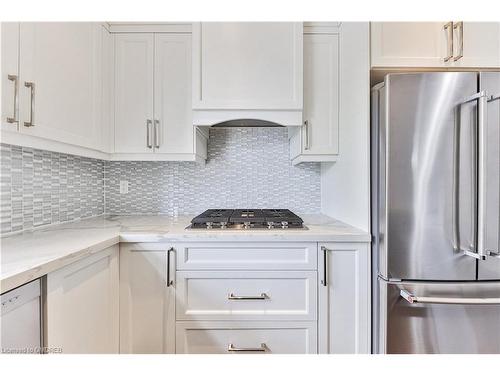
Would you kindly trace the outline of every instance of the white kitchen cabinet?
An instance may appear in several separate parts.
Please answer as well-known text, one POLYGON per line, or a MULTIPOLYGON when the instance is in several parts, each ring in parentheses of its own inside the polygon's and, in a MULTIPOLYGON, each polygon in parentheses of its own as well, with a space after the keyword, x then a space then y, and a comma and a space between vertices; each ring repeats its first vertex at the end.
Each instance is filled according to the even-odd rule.
POLYGON ((500 22, 456 22, 454 25, 454 55, 458 59, 452 63, 454 67, 487 67, 500 68, 500 22), (461 49, 463 45, 463 52, 461 49))
POLYGON ((303 105, 303 71, 302 52, 303 48, 302 23, 283 22, 209 22, 193 24, 193 97, 192 104, 195 125, 209 125, 229 119, 256 118, 278 121, 287 119, 293 122, 288 125, 300 125, 300 115, 303 105))
POLYGON ((318 257, 319 261, 318 272, 319 283, 318 298, 318 316, 319 352, 325 354, 356 353, 370 354, 371 348, 371 338, 370 272, 370 259, 369 244, 363 243, 319 243, 318 257))
POLYGON ((154 47, 154 35, 147 33, 115 34, 115 82, 114 151, 118 153, 144 153, 153 151, 153 69, 154 47))
POLYGON ((9 22, 1 22, 1 71, 2 75, 1 80, 1 129, 9 131, 17 131, 19 123, 19 115, 18 111, 19 107, 18 97, 19 89, 19 23, 9 22))
POLYGON ((46 342, 44 346, 51 348, 61 348, 62 353, 118 353, 119 343, 119 283, 118 244, 82 259, 47 275, 46 318, 45 331, 44 335, 46 342))
POLYGON ((178 322, 176 329, 176 354, 312 354, 317 353, 317 329, 316 322, 259 322, 194 321, 190 322, 178 322))
POLYGON ((491 22, 459 22, 446 21, 442 22, 371 22, 371 67, 429 67, 448 68, 467 67, 471 68, 492 67, 500 67, 500 24, 491 22), (463 52, 461 48, 463 44, 463 52))
POLYGON ((177 260, 177 270, 183 270, 306 270, 317 270, 317 242, 243 242, 239 242, 204 242, 182 243, 176 244, 177 260))
POLYGON ((123 33, 115 35, 115 84, 114 151, 113 160, 175 160, 198 161, 206 159, 207 132, 203 132, 193 127, 192 122, 191 93, 191 33, 123 33))
POLYGON ((177 271, 177 295, 178 307, 176 313, 177 320, 266 320, 280 321, 287 320, 293 321, 300 320, 315 321, 317 308, 316 302, 317 286, 317 271, 213 271, 177 271))
POLYGON ((339 127, 340 88, 339 80, 340 76, 340 43, 341 25, 334 23, 329 25, 315 26, 315 23, 308 23, 304 36, 304 96, 303 127, 290 129, 290 157, 294 165, 303 162, 336 161, 339 151, 339 141, 338 137, 339 127))
POLYGON ((190 154, 194 153, 194 143, 195 129, 192 125, 191 90, 192 81, 191 34, 155 34, 155 41, 154 72, 155 73, 154 100, 155 115, 154 117, 156 134, 155 138, 157 151, 161 153, 185 153, 190 154))
POLYGON ((175 349, 175 285, 168 280, 174 280, 175 270, 174 252, 162 244, 121 244, 120 257, 120 353, 174 353, 175 349), (166 271, 170 265, 171 272, 166 271))
POLYGON ((19 129, 22 133, 37 137, 98 150, 102 148, 100 121, 101 85, 101 25, 97 23, 68 22, 28 23, 20 23, 19 52, 20 79, 19 86, 20 106, 19 129))

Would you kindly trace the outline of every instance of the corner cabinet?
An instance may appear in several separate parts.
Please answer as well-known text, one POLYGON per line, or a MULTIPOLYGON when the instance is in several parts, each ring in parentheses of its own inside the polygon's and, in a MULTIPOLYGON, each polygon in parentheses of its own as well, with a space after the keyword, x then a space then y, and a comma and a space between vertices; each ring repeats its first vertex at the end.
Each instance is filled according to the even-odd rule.
POLYGON ((370 302, 371 288, 370 247, 368 243, 318 243, 318 250, 318 307, 319 354, 339 354, 344 353, 369 354, 371 350, 371 307, 370 302))
POLYGON ((391 67, 469 68, 500 68, 500 23, 492 22, 462 22, 445 21, 441 22, 371 22, 371 66, 376 68, 391 67))
POLYGON ((114 152, 111 156, 111 160, 172 160, 201 161, 206 159, 206 146, 208 134, 192 126, 191 87, 191 33, 122 33, 115 35, 115 57, 114 152))
POLYGON ((44 330, 45 342, 44 347, 61 349, 64 354, 79 354, 118 353, 119 327, 119 283, 118 244, 80 260, 47 275, 46 283, 45 324, 44 330))
POLYGON ((120 353, 175 353, 175 285, 173 281, 175 276, 175 251, 165 244, 122 244, 120 251, 120 353))
POLYGON ((304 162, 336 162, 339 152, 339 135, 340 91, 340 47, 341 23, 304 23, 304 98, 303 123, 302 128, 289 128, 290 146, 290 158, 293 164, 304 162))

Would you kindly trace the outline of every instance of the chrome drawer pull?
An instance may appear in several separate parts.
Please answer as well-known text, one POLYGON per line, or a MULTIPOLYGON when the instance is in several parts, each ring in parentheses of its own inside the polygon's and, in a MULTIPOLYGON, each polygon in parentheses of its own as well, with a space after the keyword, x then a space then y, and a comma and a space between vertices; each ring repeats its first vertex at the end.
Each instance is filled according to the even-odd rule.
POLYGON ((399 295, 411 304, 423 303, 432 304, 446 304, 469 305, 496 305, 500 304, 500 298, 474 298, 452 297, 421 297, 413 295, 409 291, 402 289, 399 295))
POLYGON ((268 349, 267 345, 265 343, 261 343, 260 347, 256 348, 239 348, 235 347, 232 343, 228 345, 228 347, 227 351, 230 352, 266 352, 268 349))
POLYGON ((228 296, 228 299, 231 300, 265 300, 271 298, 265 293, 261 293, 260 296, 237 296, 232 293, 231 292, 228 296))

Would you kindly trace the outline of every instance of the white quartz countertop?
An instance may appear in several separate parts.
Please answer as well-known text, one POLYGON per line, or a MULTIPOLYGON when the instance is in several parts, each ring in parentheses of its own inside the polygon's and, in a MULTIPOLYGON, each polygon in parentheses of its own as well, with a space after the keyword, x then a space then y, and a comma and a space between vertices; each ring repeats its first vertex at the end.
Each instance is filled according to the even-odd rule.
POLYGON ((0 263, 0 289, 1 293, 14 288, 62 267, 120 242, 163 242, 226 241, 294 241, 334 242, 369 242, 371 237, 368 233, 324 215, 301 215, 308 229, 270 230, 204 230, 186 229, 190 222, 191 216, 134 216, 101 216, 68 223, 50 226, 1 238, 0 263))

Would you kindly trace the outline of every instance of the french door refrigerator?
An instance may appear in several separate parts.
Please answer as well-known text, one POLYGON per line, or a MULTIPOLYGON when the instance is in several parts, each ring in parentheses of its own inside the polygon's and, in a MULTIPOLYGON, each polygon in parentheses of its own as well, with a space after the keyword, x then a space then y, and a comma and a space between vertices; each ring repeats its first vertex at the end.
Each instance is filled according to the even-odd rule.
POLYGON ((371 128, 372 178, 373 288, 373 353, 500 353, 500 255, 499 248, 500 212, 500 72, 430 72, 389 74, 383 82, 372 89, 372 124, 371 128))

